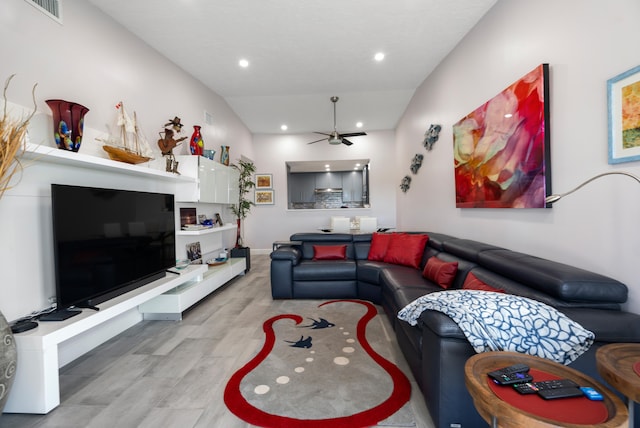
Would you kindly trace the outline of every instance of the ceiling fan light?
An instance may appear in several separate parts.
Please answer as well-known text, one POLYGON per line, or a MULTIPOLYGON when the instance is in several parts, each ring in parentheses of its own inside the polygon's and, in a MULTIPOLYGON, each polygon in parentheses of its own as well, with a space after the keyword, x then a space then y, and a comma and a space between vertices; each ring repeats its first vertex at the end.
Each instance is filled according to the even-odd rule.
POLYGON ((329 144, 338 145, 342 143, 342 139, 340 137, 330 136, 328 139, 329 144))

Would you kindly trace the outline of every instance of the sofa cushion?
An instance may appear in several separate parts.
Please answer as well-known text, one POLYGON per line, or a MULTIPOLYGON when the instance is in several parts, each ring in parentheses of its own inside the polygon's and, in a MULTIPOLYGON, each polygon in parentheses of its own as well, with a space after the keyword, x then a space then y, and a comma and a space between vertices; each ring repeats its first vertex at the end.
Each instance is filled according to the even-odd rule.
POLYGON ((442 245, 444 250, 445 251, 467 260, 477 263, 480 254, 494 250, 500 250, 503 248, 489 244, 468 239, 455 238, 453 239, 445 240, 442 245))
POLYGON ((384 261, 385 256, 390 242, 395 233, 376 233, 378 232, 372 234, 371 240, 371 244, 369 250, 368 256, 368 260, 377 261, 384 261))
POLYGON ((611 278, 575 267, 529 255, 504 249, 499 250, 482 252, 478 259, 480 264, 490 270, 554 297, 570 302, 624 303, 627 299, 627 286, 611 278))
POLYGON ((314 255, 313 245, 338 245, 347 244, 346 254, 348 260, 354 258, 354 251, 352 241, 352 236, 354 235, 343 233, 298 233, 290 236, 290 241, 302 241, 302 245, 298 247, 302 252, 302 259, 311 260, 314 255))
POLYGON ((393 234, 383 260, 388 263, 396 264, 413 267, 414 268, 419 268, 425 246, 428 240, 428 235, 424 234, 393 234))
POLYGON ((346 252, 347 244, 342 245, 314 245, 313 247, 314 253, 313 260, 346 260, 346 252))
POLYGON ((445 289, 450 287, 454 279, 458 269, 458 262, 446 262, 436 257, 431 257, 427 262, 423 271, 423 276, 439 285, 441 287, 445 289))
POLYGON ((320 260, 316 261, 310 260, 302 260, 293 270, 293 281, 327 281, 356 280, 356 262, 353 260, 320 260))
POLYGON ((505 293, 505 290, 493 287, 480 280, 475 276, 473 272, 470 272, 467 276, 465 280, 462 288, 469 290, 478 290, 494 292, 505 293))

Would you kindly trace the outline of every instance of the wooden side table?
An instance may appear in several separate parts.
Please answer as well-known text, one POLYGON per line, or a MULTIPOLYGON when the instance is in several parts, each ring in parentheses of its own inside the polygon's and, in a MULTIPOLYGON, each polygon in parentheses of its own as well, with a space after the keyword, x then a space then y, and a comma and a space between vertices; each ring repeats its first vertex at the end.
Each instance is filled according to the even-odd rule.
POLYGON ((640 363, 640 343, 615 343, 602 346, 596 352, 596 363, 599 374, 612 386, 623 394, 628 398, 629 426, 634 427, 634 402, 640 402, 640 376, 636 370, 634 370, 634 365, 640 363))
MULTIPOLYGON (((592 378, 576 370, 553 361, 529 355, 511 352, 485 352, 473 356, 465 363, 465 383, 472 397, 477 410, 484 419, 494 427, 513 427, 522 428, 551 427, 562 427, 583 428, 587 426, 608 428, 621 427, 628 427, 628 414, 625 405, 614 393, 592 378), (565 422, 525 411, 500 398, 492 389, 489 383, 487 374, 491 371, 518 363, 525 364, 534 370, 548 374, 554 377, 571 379, 581 386, 590 386, 600 392, 604 398, 601 405, 606 407, 607 420, 601 423, 585 425, 565 422)), ((574 399, 560 399, 552 401, 559 402, 563 400, 586 400, 585 405, 590 403, 586 397, 574 399)), ((540 397, 529 397, 534 400, 540 397)))

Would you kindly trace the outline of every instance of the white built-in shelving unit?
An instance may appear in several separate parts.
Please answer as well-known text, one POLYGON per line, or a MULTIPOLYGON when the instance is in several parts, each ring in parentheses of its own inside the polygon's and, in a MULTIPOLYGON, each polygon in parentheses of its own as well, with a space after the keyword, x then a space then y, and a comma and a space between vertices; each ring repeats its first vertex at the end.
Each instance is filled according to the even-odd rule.
MULTIPOLYGON (((245 258, 228 259, 221 265, 210 267, 205 264, 191 265, 178 273, 169 273, 165 277, 98 305, 99 311, 83 310, 81 314, 63 321, 49 322, 40 322, 38 328, 15 335, 19 358, 14 383, 3 411, 11 413, 47 413, 60 404, 58 369, 144 319, 180 319, 184 311, 233 278, 244 273, 246 267, 245 258)), ((87 177, 96 172, 106 174, 107 178, 127 175, 141 179, 176 184, 181 191, 190 186, 198 189, 199 183, 198 177, 170 173, 146 165, 132 165, 94 156, 60 150, 54 147, 29 144, 24 155, 26 161, 64 166, 66 172, 87 177)), ((223 226, 194 231, 176 231, 177 246, 191 237, 217 236, 236 229, 236 224, 227 224, 223 226)))

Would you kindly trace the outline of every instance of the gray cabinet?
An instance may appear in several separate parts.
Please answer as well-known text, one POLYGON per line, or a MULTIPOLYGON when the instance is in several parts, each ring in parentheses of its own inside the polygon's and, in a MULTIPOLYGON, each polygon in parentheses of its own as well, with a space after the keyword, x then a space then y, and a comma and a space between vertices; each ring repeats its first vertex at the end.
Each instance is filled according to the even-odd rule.
POLYGON ((315 202, 315 173, 297 173, 295 174, 290 174, 289 189, 289 201, 292 203, 311 203, 315 202))
POLYGON ((321 172, 315 174, 315 188, 320 189, 327 189, 331 188, 334 189, 338 188, 342 188, 342 172, 321 172))
POLYGON ((363 195, 363 177, 361 171, 352 171, 348 172, 342 172, 342 194, 344 202, 358 202, 362 201, 363 195))

